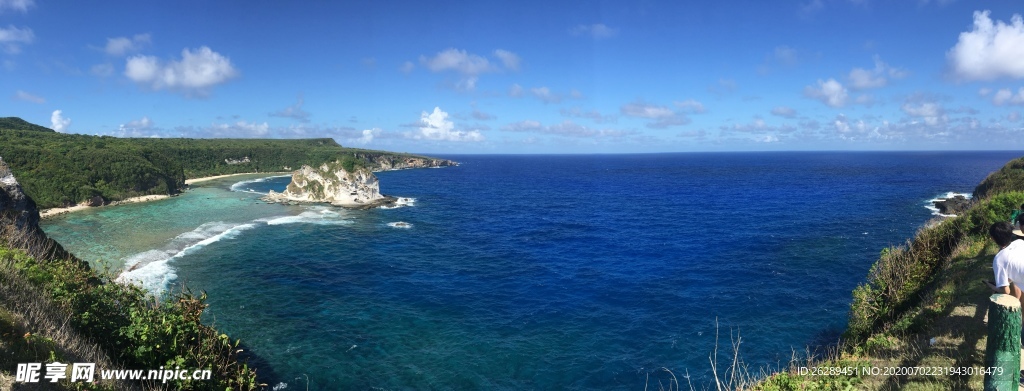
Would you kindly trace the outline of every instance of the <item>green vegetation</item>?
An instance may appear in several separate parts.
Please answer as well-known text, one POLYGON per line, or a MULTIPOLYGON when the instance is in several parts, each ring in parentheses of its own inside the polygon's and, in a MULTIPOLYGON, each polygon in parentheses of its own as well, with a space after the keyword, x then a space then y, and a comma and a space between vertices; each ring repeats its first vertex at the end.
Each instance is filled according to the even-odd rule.
MULTIPOLYGON (((989 239, 987 231, 993 222, 1008 220, 1010 213, 1024 202, 1024 157, 1011 161, 998 171, 991 174, 975 188, 975 204, 960 216, 935 222, 922 229, 906 244, 885 249, 870 270, 867 281, 854 290, 843 347, 836 353, 816 361, 803 363, 804 367, 830 368, 852 366, 879 368, 892 367, 981 368, 986 331, 982 321, 990 292, 980 281, 992 278, 991 261, 998 250, 989 239)), ((913 389, 927 390, 980 389, 983 375, 969 371, 928 376, 924 375, 814 376, 802 375, 794 363, 789 369, 765 378, 752 388, 767 390, 913 389)))
POLYGON ((20 118, 14 117, 0 117, 0 129, 31 131, 51 133, 55 133, 54 131, 48 128, 30 123, 20 118))
MULTIPOLYGON (((43 260, 15 248, 31 246, 35 243, 19 243, 19 234, 8 232, 2 235, 6 243, 0 246, 0 358, 3 370, 11 370, 17 362, 94 362, 99 369, 155 369, 160 368, 211 369, 212 380, 176 380, 167 384, 171 389, 194 390, 249 390, 258 388, 254 370, 239 362, 237 341, 200 322, 205 307, 205 294, 194 295, 186 290, 164 299, 156 299, 136 285, 112 281, 112 274, 97 273, 84 262, 73 258, 43 260)), ((98 384, 94 389, 125 388, 114 384, 98 384)), ((67 386, 91 388, 81 382, 67 386)))
POLYGON ((974 190, 974 198, 979 199, 987 198, 993 195, 1004 192, 1019 190, 1024 186, 1024 156, 1009 162, 999 170, 988 175, 974 190))
POLYGON ((282 140, 278 139, 140 139, 58 133, 16 118, 0 118, 0 155, 12 169, 25 190, 41 208, 73 205, 96 196, 112 201, 148 194, 176 194, 183 188, 185 179, 216 175, 253 172, 274 172, 294 170, 304 164, 317 166, 325 162, 339 161, 345 168, 374 167, 379 159, 395 161, 420 156, 342 147, 331 139, 282 140))

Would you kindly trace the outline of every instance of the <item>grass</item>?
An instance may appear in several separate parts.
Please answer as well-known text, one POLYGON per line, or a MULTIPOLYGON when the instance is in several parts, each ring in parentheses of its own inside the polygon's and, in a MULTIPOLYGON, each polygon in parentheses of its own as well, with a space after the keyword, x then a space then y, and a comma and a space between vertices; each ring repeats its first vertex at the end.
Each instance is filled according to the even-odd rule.
POLYGON ((162 299, 153 297, 137 286, 113 281, 114 276, 95 272, 86 263, 74 258, 38 258, 18 248, 29 248, 40 254, 47 254, 45 237, 0 230, 0 299, 0 370, 12 370, 17 363, 40 362, 95 362, 98 377, 100 369, 156 369, 161 367, 212 370, 212 381, 176 380, 163 384, 134 381, 130 383, 60 383, 59 387, 74 389, 140 389, 163 388, 183 390, 251 390, 266 386, 256 382, 255 371, 239 360, 238 342, 199 321, 206 307, 204 294, 194 295, 186 290, 162 299))
POLYGON ((990 290, 980 281, 992 278, 991 261, 998 248, 990 241, 976 237, 969 237, 954 250, 951 258, 935 274, 935 279, 928 283, 919 301, 881 331, 870 335, 863 342, 856 345, 847 344, 841 351, 824 359, 792 362, 787 370, 771 375, 744 389, 765 390, 965 390, 982 388, 983 374, 952 374, 945 370, 938 376, 913 375, 907 376, 863 375, 864 368, 873 370, 894 367, 980 368, 983 364, 986 335, 985 318, 990 290), (861 368, 859 376, 816 376, 801 374, 800 368, 816 367, 820 369, 850 367, 861 368))
MULTIPOLYGON (((951 368, 982 368, 986 335, 985 318, 990 290, 981 282, 992 278, 991 261, 998 249, 991 241, 981 235, 965 235, 950 252, 948 258, 935 260, 935 267, 911 294, 904 293, 904 298, 909 304, 896 311, 887 312, 889 320, 875 324, 858 342, 846 341, 842 345, 816 354, 812 352, 795 353, 786 367, 773 370, 767 367, 753 373, 740 359, 740 339, 738 333, 730 333, 731 350, 725 355, 727 362, 719 362, 718 343, 709 358, 714 377, 712 383, 698 386, 688 382, 689 376, 681 377, 690 390, 759 390, 770 391, 803 390, 954 390, 982 389, 983 374, 956 374, 944 369, 939 376, 913 375, 886 376, 869 374, 874 370, 890 368, 928 367, 951 368), (846 374, 836 373, 836 368, 855 369, 846 374)), ((679 390, 681 385, 675 374, 664 368, 649 374, 647 388, 655 387, 659 390, 679 390)))

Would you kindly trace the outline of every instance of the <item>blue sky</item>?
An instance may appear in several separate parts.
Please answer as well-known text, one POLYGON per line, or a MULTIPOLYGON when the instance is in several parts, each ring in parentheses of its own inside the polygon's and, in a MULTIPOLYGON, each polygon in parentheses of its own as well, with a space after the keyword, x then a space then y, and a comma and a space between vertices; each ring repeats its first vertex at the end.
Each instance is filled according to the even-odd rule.
POLYGON ((425 153, 593 153, 685 151, 1018 149, 1024 146, 1024 5, 1013 1, 919 0, 841 0, 680 2, 676 1, 375 2, 366 5, 329 1, 176 1, 172 2, 0 0, 0 116, 15 116, 65 132, 137 137, 332 137, 345 146, 425 153))

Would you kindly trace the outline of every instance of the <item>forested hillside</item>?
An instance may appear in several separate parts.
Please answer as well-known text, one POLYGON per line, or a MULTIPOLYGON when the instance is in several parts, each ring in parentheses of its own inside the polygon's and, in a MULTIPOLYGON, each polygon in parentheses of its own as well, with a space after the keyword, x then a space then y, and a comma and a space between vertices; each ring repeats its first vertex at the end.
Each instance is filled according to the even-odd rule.
POLYGON ((72 205, 98 195, 109 201, 150 194, 174 194, 181 190, 187 178, 236 173, 282 171, 295 169, 304 164, 316 165, 337 159, 347 166, 369 166, 374 157, 402 158, 419 156, 346 148, 329 139, 284 140, 280 139, 248 139, 122 138, 59 133, 14 117, 0 118, 0 156, 11 166, 22 185, 41 208, 72 205))

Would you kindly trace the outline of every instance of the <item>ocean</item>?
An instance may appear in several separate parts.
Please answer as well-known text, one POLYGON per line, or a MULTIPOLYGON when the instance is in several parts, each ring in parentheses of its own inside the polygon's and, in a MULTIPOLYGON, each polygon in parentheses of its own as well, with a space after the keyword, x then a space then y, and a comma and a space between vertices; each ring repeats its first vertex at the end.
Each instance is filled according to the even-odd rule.
POLYGON ((486 155, 442 156, 461 162, 459 167, 379 172, 382 193, 406 198, 398 208, 354 211, 325 206, 265 204, 259 194, 285 188, 288 177, 241 176, 207 182, 180 196, 155 202, 99 208, 44 221, 44 230, 70 250, 99 267, 130 270, 121 275, 160 293, 186 286, 210 294, 205 321, 243 342, 275 389, 492 389, 643 390, 648 376, 666 367, 682 380, 687 373, 698 390, 712 379, 709 357, 719 340, 719 357, 731 357, 731 341, 739 335, 741 357, 750 370, 785 367, 793 352, 836 342, 845 326, 852 292, 885 246, 901 244, 936 215, 928 200, 951 193, 970 193, 978 182, 1021 152, 781 152, 773 153, 693 153, 613 155, 486 155))

